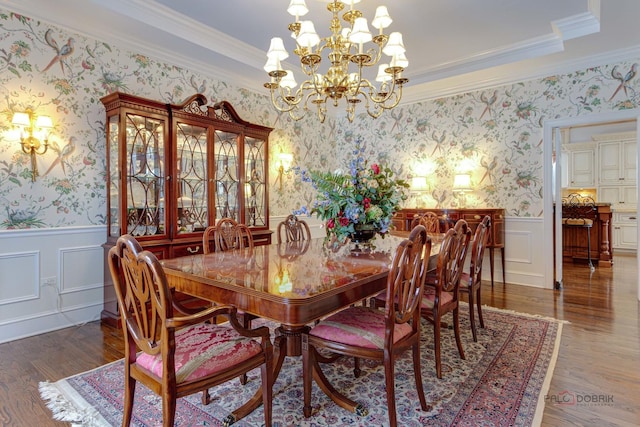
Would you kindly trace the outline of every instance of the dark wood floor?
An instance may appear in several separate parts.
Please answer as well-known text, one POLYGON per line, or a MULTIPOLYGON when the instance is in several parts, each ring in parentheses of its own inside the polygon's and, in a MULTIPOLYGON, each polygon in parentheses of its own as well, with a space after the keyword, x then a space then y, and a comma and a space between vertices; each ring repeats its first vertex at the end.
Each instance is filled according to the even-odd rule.
MULTIPOLYGON (((546 403, 542 426, 640 426, 640 322, 638 314, 636 257, 618 257, 613 268, 599 268, 590 276, 587 266, 565 264, 564 289, 559 291, 545 290, 522 286, 496 284, 493 289, 484 282, 482 303, 496 307, 554 317, 570 322, 564 326, 560 351, 548 394, 557 400, 546 403), (557 404, 558 396, 572 396, 577 400, 576 404, 557 404)), ((51 420, 51 413, 43 404, 38 391, 38 382, 46 379, 53 381, 91 369, 122 357, 123 352, 120 332, 96 322, 11 342, 0 345, 0 422, 4 426, 55 426, 63 424, 51 420)))

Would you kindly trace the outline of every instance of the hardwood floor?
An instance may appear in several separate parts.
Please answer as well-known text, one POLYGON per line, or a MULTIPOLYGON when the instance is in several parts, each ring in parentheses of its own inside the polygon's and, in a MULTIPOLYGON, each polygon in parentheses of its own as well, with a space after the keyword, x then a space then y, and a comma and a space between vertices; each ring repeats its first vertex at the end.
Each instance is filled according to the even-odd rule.
MULTIPOLYGON (((558 318, 570 322, 564 325, 561 345, 541 426, 640 426, 640 319, 638 314, 636 257, 617 256, 614 268, 599 268, 590 276, 587 266, 565 264, 564 288, 559 291, 496 283, 493 289, 487 282, 483 283, 483 303, 496 307, 558 318), (571 396, 576 400, 575 404, 565 403, 564 398, 571 396)), ((94 368, 123 357, 123 346, 120 332, 94 321, 88 324, 11 342, 0 345, 0 423, 4 426, 58 426, 62 424, 51 420, 51 413, 39 396, 38 382, 46 379, 52 381, 94 368)))

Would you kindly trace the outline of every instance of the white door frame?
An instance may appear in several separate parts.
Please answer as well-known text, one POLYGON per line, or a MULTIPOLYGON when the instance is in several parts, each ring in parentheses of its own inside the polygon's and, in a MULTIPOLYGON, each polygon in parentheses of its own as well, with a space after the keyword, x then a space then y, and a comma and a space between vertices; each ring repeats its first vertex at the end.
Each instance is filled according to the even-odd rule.
MULTIPOLYGON (((557 211, 555 215, 546 213, 554 212, 554 201, 557 205, 561 204, 560 178, 562 173, 560 161, 553 162, 552 156, 553 152, 553 129, 597 123, 602 123, 636 119, 636 139, 640 138, 640 109, 628 110, 614 111, 575 117, 548 120, 544 122, 543 131, 543 182, 544 236, 543 247, 552 250, 558 250, 554 246, 553 229, 555 221, 556 229, 560 231, 561 221, 561 210, 557 211), (555 166, 556 182, 555 201, 552 196, 554 192, 552 188, 552 178, 555 166)), ((545 257, 545 287, 551 288, 555 285, 554 270, 554 257, 545 257)), ((557 253, 555 266, 557 278, 562 279, 562 258, 560 249, 557 253)), ((640 301, 640 251, 638 247, 637 251, 638 273, 638 284, 637 297, 640 301)), ((640 194, 640 167, 636 167, 636 191, 640 194)), ((561 154, 560 138, 556 138, 556 148, 557 157, 561 154)), ((640 165, 640 143, 636 152, 636 165, 640 165)), ((640 236, 640 227, 637 227, 638 238, 640 236)), ((638 241, 640 246, 640 238, 638 241)))

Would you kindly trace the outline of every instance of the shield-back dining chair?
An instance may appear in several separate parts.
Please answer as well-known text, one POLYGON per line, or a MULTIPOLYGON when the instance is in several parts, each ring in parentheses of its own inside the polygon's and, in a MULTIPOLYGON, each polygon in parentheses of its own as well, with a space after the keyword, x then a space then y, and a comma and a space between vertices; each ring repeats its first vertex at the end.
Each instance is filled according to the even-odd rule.
MULTIPOLYGON (((395 399, 395 360, 407 350, 412 349, 415 383, 422 410, 428 410, 423 388, 420 364, 420 306, 427 265, 431 250, 431 240, 423 226, 418 226, 412 230, 409 238, 404 240, 396 249, 392 264, 388 276, 386 288, 387 299, 397 303, 387 305, 385 311, 363 306, 352 306, 322 320, 307 333, 303 334, 303 365, 304 405, 303 410, 305 417, 311 417, 311 378, 316 375, 326 379, 320 367, 320 363, 332 360, 321 355, 318 350, 322 349, 334 354, 380 361, 384 366, 389 422, 392 427, 397 426, 397 419, 395 399)), ((366 415, 367 410, 359 405, 355 410, 359 415, 366 415)), ((352 409, 343 400, 337 399, 336 403, 348 409, 352 409)))
MULTIPOLYGON (((174 426, 177 399, 203 390, 203 404, 208 404, 210 400, 208 389, 260 367, 265 421, 266 426, 271 426, 273 351, 268 327, 245 329, 237 322, 235 307, 224 305, 210 307, 196 313, 183 307, 173 299, 164 271, 155 255, 143 249, 131 235, 124 235, 119 238, 115 246, 110 249, 108 259, 122 321, 125 346, 125 386, 123 420, 122 425, 127 426, 131 423, 136 385, 139 381, 162 398, 163 426, 174 426), (220 325, 208 322, 213 316, 227 316, 229 325, 220 325)), ((224 425, 233 424, 240 416, 234 412, 224 419, 224 425)))
POLYGON ((434 325, 434 348, 436 367, 436 374, 438 378, 442 378, 441 347, 441 335, 442 319, 445 314, 452 312, 453 316, 453 325, 456 342, 461 359, 465 358, 460 336, 459 321, 459 293, 460 281, 464 267, 467 251, 471 237, 471 231, 466 221, 461 219, 456 222, 455 226, 447 231, 441 244, 435 272, 427 274, 420 313, 434 325))
POLYGON ((298 219, 296 215, 290 214, 287 218, 278 224, 277 231, 277 243, 279 244, 285 242, 297 242, 311 239, 311 233, 308 224, 303 220, 298 219))
POLYGON ((475 312, 477 308, 479 322, 481 329, 485 327, 482 313, 481 296, 482 266, 484 255, 484 251, 487 245, 490 233, 491 221, 491 217, 486 215, 477 227, 474 236, 472 246, 469 272, 463 272, 461 275, 461 282, 459 291, 468 295, 470 323, 473 339, 477 343, 477 329, 475 321, 475 312))

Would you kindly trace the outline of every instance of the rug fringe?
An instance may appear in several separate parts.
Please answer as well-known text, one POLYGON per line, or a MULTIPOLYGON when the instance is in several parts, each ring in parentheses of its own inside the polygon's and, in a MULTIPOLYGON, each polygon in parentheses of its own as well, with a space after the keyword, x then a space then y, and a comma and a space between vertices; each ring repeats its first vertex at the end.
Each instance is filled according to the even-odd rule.
POLYGON ((41 397, 45 402, 46 406, 51 410, 53 419, 60 421, 70 422, 72 426, 85 427, 99 427, 104 425, 97 420, 101 417, 97 410, 93 408, 86 408, 82 409, 75 405, 56 384, 48 381, 39 382, 39 390, 41 397))

